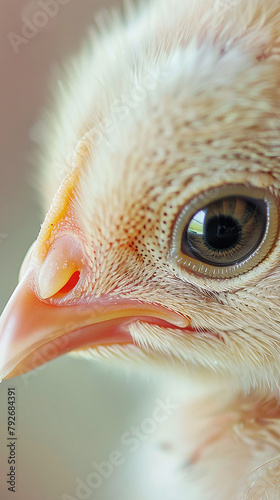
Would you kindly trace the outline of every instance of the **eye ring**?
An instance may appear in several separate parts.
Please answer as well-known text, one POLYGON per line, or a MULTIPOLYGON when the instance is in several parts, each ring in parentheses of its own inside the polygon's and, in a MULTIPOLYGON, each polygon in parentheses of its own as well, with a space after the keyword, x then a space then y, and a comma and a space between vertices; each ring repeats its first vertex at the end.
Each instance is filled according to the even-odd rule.
MULTIPOLYGON (((247 272, 261 263, 270 253, 274 245, 278 231, 278 204, 276 199, 268 190, 236 184, 217 187, 197 196, 181 209, 173 225, 170 249, 171 260, 183 271, 213 279, 223 279, 236 277, 247 272), (234 210, 242 215, 243 220, 248 221, 249 229, 245 235, 240 229, 239 224, 231 214, 233 199, 238 200, 236 204, 239 208, 234 210), (213 237, 213 227, 225 230, 225 239, 221 234, 217 239, 217 234, 213 237), (200 221, 200 231, 189 231, 193 221, 200 221), (205 237, 206 222, 208 225, 210 238, 205 237), (218 207, 223 207, 223 214, 217 216, 218 207), (213 240, 219 249, 213 247, 213 240), (213 215, 214 217, 209 216, 208 212, 213 215), (251 212, 250 218, 247 214, 251 212)), ((192 229, 196 226, 193 224, 192 229)))

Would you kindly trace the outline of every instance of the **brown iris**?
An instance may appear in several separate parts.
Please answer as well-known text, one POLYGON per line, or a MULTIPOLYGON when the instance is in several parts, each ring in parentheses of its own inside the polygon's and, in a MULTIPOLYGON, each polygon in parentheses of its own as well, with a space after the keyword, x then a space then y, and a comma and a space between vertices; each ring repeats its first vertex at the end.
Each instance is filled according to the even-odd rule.
POLYGON ((181 246, 181 252, 186 255, 190 255, 212 265, 221 266, 228 266, 242 261, 257 248, 264 235, 267 223, 267 204, 262 200, 255 200, 243 197, 228 197, 214 202, 204 207, 195 214, 185 228, 183 232, 181 246))
POLYGON ((279 230, 278 201, 268 190, 238 185, 227 185, 218 187, 202 193, 185 205, 178 214, 173 227, 170 250, 170 257, 181 269, 213 278, 231 278, 244 273, 255 267, 267 257, 272 249, 279 230))

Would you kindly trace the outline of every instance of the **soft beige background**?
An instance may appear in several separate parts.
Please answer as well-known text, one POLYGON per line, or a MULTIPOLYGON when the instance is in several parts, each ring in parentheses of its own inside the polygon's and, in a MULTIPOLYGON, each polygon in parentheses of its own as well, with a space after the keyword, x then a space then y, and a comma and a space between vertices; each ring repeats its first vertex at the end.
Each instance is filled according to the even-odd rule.
MULTIPOLYGON (((157 387, 131 376, 113 371, 96 364, 64 357, 46 366, 41 371, 0 384, 0 500, 51 500, 62 499, 65 492, 75 498, 75 491, 78 476, 84 481, 92 470, 91 461, 104 461, 112 449, 118 449, 120 434, 150 415, 157 395, 157 387), (7 389, 10 385, 17 388, 17 494, 7 492, 6 476, 7 472, 7 389), (148 404, 142 404, 147 397, 148 404)), ((23 15, 30 20, 41 9, 40 2, 30 2, 22 0, 0 0, 0 31, 1 35, 0 52, 1 147, 0 246, 0 309, 2 310, 16 284, 19 267, 26 250, 37 235, 42 218, 38 195, 31 186, 32 172, 28 158, 32 152, 32 144, 29 138, 30 129, 38 117, 47 97, 49 76, 52 65, 63 61, 65 56, 78 48, 91 22, 95 10, 110 4, 110 0, 71 0, 65 5, 61 6, 57 15, 49 20, 28 43, 19 46, 19 54, 15 53, 8 38, 9 33, 21 34, 23 27, 23 15)), ((162 469, 158 469, 161 486, 154 476, 149 479, 149 473, 154 469, 146 456, 144 450, 132 456, 128 453, 124 465, 95 492, 82 498, 94 499, 155 500, 156 492, 163 498, 166 491, 162 469), (136 480, 131 472, 134 462, 138 464, 139 476, 136 480)), ((168 500, 179 498, 174 490, 173 495, 168 493, 168 500)))
POLYGON ((32 152, 32 143, 29 137, 31 128, 39 117, 48 96, 49 78, 52 66, 63 62, 65 57, 79 48, 92 22, 95 11, 117 3, 112 0, 63 0, 66 4, 60 6, 58 14, 52 18, 50 16, 45 26, 39 29, 37 34, 26 43, 18 46, 18 54, 16 54, 9 38, 12 33, 21 35, 24 28, 24 18, 31 20, 41 11, 40 2, 44 5, 48 0, 29 1, 25 0, 0 0, 0 34, 1 38, 0 49, 0 101, 1 105, 0 124, 0 160, 1 175, 0 218, 0 251, 1 269, 0 308, 3 308, 15 285, 21 261, 26 250, 37 235, 42 217, 38 194, 31 187, 33 177, 29 159, 32 152))

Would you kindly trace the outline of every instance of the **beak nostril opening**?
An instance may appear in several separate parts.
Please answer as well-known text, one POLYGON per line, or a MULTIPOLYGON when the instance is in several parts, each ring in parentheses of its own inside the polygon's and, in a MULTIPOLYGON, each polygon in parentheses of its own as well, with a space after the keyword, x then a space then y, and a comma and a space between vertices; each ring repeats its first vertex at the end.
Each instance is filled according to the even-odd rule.
POLYGON ((58 291, 56 295, 64 295, 72 291, 78 282, 80 277, 80 270, 79 272, 78 270, 74 272, 65 285, 58 291))
POLYGON ((80 273, 85 267, 84 253, 83 252, 81 243, 73 237, 65 235, 57 238, 51 245, 42 263, 39 261, 38 286, 38 294, 41 299, 47 299, 56 296, 60 297, 72 291, 79 281, 80 273))

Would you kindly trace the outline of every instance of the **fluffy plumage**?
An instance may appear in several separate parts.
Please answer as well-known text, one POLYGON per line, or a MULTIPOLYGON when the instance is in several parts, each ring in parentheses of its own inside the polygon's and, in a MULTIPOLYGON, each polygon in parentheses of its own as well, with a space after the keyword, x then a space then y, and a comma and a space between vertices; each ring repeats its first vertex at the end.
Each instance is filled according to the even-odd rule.
POLYGON ((248 379, 248 386, 263 379, 273 385, 275 376, 278 386, 278 343, 279 329, 277 252, 259 268, 236 279, 215 281, 189 275, 167 261, 171 227, 182 205, 209 188, 229 183, 251 184, 278 193, 279 185, 279 90, 280 74, 278 70, 280 9, 278 2, 235 2, 232 6, 218 2, 175 2, 176 8, 170 2, 152 2, 144 9, 127 13, 125 22, 121 17, 104 19, 101 33, 96 37, 95 33, 81 56, 71 64, 66 83, 59 82, 58 107, 54 108, 55 121, 50 121, 52 134, 43 134, 48 137, 43 174, 43 192, 48 207, 63 178, 76 166, 79 178, 73 189, 71 202, 83 230, 93 267, 86 291, 96 295, 120 293, 153 302, 158 302, 193 318, 196 328, 218 332, 221 339, 187 338, 173 331, 160 336, 160 329, 131 326, 138 344, 148 343, 153 351, 172 353, 176 357, 225 373, 248 379), (218 362, 213 366, 213 354, 218 362), (204 305, 199 311, 198 302, 204 305))
MULTIPOLYGON (((44 245, 42 259, 61 231, 73 230, 81 239, 90 269, 81 287, 74 290, 71 301, 107 296, 140 300, 147 304, 159 304, 190 319, 193 331, 187 334, 183 329, 139 320, 127 325, 134 342, 130 345, 102 346, 86 350, 91 357, 118 358, 134 363, 157 364, 176 371, 177 375, 186 380, 186 399, 192 378, 200 384, 202 394, 198 402, 186 405, 186 419, 181 428, 188 436, 177 446, 183 458, 191 461, 190 475, 197 483, 196 498, 280 498, 278 454, 280 446, 279 393, 280 274, 279 261, 280 254, 279 229, 271 252, 257 265, 238 276, 214 278, 181 266, 180 261, 172 259, 172 232, 181 209, 212 188, 218 190, 228 185, 241 185, 251 189, 264 189, 279 201, 280 191, 280 65, 280 5, 278 0, 238 0, 231 2, 211 0, 154 0, 137 7, 128 6, 123 14, 103 15, 81 55, 72 61, 63 80, 55 83, 56 99, 52 111, 38 130, 39 143, 44 137, 45 147, 41 152, 41 181, 45 207, 53 203, 37 242, 44 245), (208 394, 212 386, 215 396, 211 401, 203 393, 208 394)), ((56 304, 56 298, 49 298, 49 304, 56 304)), ((68 300, 60 297, 62 305, 68 300)))

